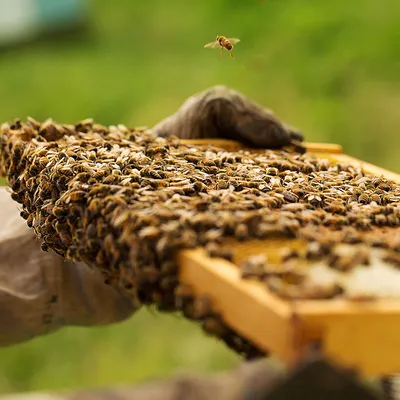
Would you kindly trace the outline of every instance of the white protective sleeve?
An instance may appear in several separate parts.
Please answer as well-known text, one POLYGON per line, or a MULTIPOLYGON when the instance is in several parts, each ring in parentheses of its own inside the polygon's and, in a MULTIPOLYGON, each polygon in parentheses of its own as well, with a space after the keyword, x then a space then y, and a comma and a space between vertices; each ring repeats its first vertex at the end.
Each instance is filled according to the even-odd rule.
POLYGON ((136 310, 133 302, 111 287, 104 284, 100 273, 82 263, 74 264, 66 261, 51 251, 43 252, 40 247, 40 242, 19 214, 18 204, 12 200, 5 187, 0 187, 0 346, 11 345, 58 329, 67 325, 102 325, 120 321, 130 316, 136 310))

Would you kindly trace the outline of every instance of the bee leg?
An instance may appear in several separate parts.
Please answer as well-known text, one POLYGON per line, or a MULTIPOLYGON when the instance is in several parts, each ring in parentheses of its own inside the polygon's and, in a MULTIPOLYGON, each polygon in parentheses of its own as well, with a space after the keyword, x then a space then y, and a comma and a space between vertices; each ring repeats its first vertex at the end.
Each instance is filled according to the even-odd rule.
POLYGON ((233 58, 234 58, 232 51, 230 51, 230 57, 233 58))
POLYGON ((222 46, 220 49, 220 60, 222 60, 222 46))

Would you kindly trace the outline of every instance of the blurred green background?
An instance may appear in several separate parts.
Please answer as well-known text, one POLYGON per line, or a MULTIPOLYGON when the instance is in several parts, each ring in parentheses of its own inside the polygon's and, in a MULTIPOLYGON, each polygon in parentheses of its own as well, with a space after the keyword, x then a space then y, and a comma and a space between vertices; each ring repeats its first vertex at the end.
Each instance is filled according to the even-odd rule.
MULTIPOLYGON (((346 153, 400 172, 400 0, 345 0, 263 0, 142 1, 120 0, 116 2, 93 0, 88 5, 87 34, 74 39, 45 40, 0 53, 0 121, 31 115, 39 120, 51 117, 60 122, 74 122, 90 116, 104 124, 151 125, 176 110, 189 95, 216 84, 231 86, 275 111, 277 115, 303 131, 307 141, 342 143, 346 153), (232 61, 226 52, 221 62, 217 50, 204 49, 203 45, 214 39, 217 34, 241 38, 232 61)), ((183 369, 210 372, 235 366, 240 360, 215 340, 204 336, 195 326, 174 316, 156 315, 144 310, 127 322, 103 328, 69 328, 23 344, 0 350, 0 392, 70 388, 128 383, 171 374, 183 369)))

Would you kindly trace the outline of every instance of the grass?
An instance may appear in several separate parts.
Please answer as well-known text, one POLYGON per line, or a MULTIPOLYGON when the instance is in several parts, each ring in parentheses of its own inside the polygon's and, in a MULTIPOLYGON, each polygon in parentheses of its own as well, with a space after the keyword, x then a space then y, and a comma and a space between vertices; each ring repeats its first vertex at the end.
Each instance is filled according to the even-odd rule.
POLYGON ((88 328, 67 328, 22 344, 0 350, 0 392, 4 393, 17 391, 70 389, 85 387, 111 386, 117 384, 130 384, 152 378, 169 376, 186 368, 203 373, 229 368, 238 362, 238 357, 214 339, 206 336, 192 323, 173 315, 157 315, 142 309, 137 315, 122 323, 106 327, 88 328))
MULTIPOLYGON (((285 0, 251 1, 228 0, 193 2, 152 0, 145 2, 93 0, 90 4, 89 36, 75 41, 49 41, 0 54, 0 122, 30 115, 38 119, 51 117, 61 122, 72 122, 90 116, 105 124, 151 125, 176 110, 186 97, 215 84, 223 84, 236 88, 255 100, 273 109, 281 117, 302 129, 307 140, 341 143, 347 153, 399 172, 398 150, 400 143, 400 61, 399 0, 390 0, 380 3, 374 0, 336 1, 285 0), (202 49, 203 45, 214 38, 217 34, 238 37, 242 40, 235 49, 236 60, 229 60, 227 53, 221 63, 217 51, 202 49)), ((144 311, 123 323, 103 328, 69 328, 13 347, 0 349, 0 392, 100 386, 141 381, 150 377, 165 376, 182 369, 209 372, 234 366, 239 360, 222 345, 204 335, 194 326, 173 316, 155 316, 144 311)))

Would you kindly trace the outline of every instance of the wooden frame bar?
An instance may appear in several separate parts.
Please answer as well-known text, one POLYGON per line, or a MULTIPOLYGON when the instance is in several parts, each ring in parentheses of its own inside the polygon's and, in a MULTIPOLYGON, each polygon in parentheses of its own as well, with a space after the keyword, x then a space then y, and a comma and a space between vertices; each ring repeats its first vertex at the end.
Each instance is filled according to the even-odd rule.
MULTIPOLYGON (((325 355, 346 366, 356 368, 365 375, 383 375, 400 372, 400 313, 400 300, 379 300, 369 303, 353 303, 342 299, 297 301, 293 303, 278 298, 259 282, 244 280, 240 278, 238 266, 233 263, 220 259, 208 257, 203 249, 181 251, 178 256, 181 281, 191 286, 196 294, 210 295, 218 312, 222 314, 226 323, 239 333, 261 347, 282 359, 286 364, 290 365, 298 360, 310 343, 319 341, 325 355)), ((365 171, 377 175, 381 175, 400 183, 400 175, 375 166, 341 153, 341 147, 336 145, 308 144, 307 149, 316 156, 362 166, 365 171)), ((232 150, 241 148, 230 141, 213 141, 208 143, 232 150)), ((293 246, 295 241, 283 240, 282 245, 293 246)), ((257 246, 271 247, 267 240, 257 246)), ((246 242, 236 245, 247 247, 246 242)), ((190 141, 199 145, 202 141, 190 141)))

